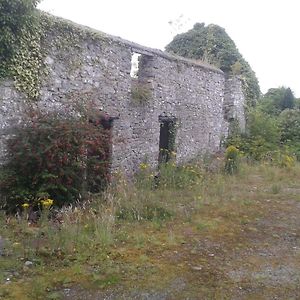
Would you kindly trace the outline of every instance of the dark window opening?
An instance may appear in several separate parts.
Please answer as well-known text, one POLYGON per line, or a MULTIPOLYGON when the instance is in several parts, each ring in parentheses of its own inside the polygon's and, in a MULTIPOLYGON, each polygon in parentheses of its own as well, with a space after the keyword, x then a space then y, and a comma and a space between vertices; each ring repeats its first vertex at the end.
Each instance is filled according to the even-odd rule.
POLYGON ((174 156, 175 150, 176 125, 176 118, 172 117, 162 117, 162 115, 159 119, 160 123, 160 129, 159 150, 159 164, 166 163, 174 156))

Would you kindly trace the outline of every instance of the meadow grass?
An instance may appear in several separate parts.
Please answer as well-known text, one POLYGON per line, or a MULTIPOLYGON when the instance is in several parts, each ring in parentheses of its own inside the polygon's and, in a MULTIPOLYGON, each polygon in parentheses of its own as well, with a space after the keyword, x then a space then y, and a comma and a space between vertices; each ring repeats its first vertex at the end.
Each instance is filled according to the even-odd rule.
POLYGON ((43 212, 44 216, 35 223, 28 222, 25 215, 7 217, 2 213, 0 219, 1 226, 0 233, 2 244, 0 264, 0 299, 62 299, 62 289, 79 285, 83 288, 94 289, 104 289, 121 283, 126 289, 132 286, 136 278, 144 278, 140 281, 141 287, 149 282, 154 285, 162 286, 177 274, 177 268, 164 258, 171 251, 175 252, 186 243, 192 244, 196 235, 198 240, 209 236, 212 240, 225 239, 236 247, 244 247, 237 237, 240 229, 261 217, 264 206, 262 199, 279 199, 283 196, 284 188, 299 186, 296 178, 300 176, 300 167, 297 163, 293 168, 281 168, 265 164, 250 165, 241 164, 239 173, 235 175, 225 175, 221 169, 211 170, 199 163, 177 167, 171 164, 161 169, 159 181, 155 183, 153 171, 144 167, 133 183, 120 178, 105 193, 93 197, 83 204, 65 207, 57 211, 53 208, 43 212))

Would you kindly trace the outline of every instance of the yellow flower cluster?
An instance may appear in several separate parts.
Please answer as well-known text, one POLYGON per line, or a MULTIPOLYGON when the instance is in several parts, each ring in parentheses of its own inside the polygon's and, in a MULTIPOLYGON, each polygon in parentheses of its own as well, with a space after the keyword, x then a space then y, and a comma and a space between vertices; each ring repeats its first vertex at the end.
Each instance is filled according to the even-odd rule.
POLYGON ((54 201, 55 200, 49 199, 45 199, 47 200, 41 200, 41 203, 43 207, 48 208, 53 205, 54 201))
POLYGON ((26 209, 29 207, 29 204, 27 203, 23 203, 22 206, 25 210, 26 209))

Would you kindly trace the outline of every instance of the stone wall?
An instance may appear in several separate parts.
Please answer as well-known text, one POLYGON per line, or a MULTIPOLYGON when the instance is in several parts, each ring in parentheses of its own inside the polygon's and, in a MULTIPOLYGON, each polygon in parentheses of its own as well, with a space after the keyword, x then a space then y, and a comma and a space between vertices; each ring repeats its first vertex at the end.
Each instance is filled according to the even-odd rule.
POLYGON ((200 154, 218 152, 222 136, 228 132, 228 118, 224 120, 224 105, 228 107, 236 106, 234 118, 238 118, 241 124, 243 119, 243 105, 244 99, 239 82, 236 78, 226 79, 222 71, 203 63, 172 56, 164 52, 148 48, 114 37, 53 17, 46 17, 51 19, 51 23, 43 40, 45 71, 40 90, 40 101, 34 102, 15 90, 11 81, 0 82, 0 127, 2 136, 24 116, 30 107, 35 106, 47 111, 54 110, 64 111, 73 110, 76 105, 90 106, 93 112, 103 111, 116 119, 113 126, 112 165, 113 169, 121 168, 130 174, 138 169, 140 163, 147 161, 153 167, 157 167, 159 152, 160 126, 159 118, 162 116, 176 118, 176 137, 175 141, 178 163, 186 161, 200 154), (137 78, 130 77, 132 53, 141 53, 137 78))
POLYGON ((229 123, 233 121, 236 121, 242 131, 246 130, 245 129, 245 104, 244 95, 242 89, 242 83, 239 78, 235 76, 226 77, 225 85, 224 102, 224 116, 225 122, 229 123))

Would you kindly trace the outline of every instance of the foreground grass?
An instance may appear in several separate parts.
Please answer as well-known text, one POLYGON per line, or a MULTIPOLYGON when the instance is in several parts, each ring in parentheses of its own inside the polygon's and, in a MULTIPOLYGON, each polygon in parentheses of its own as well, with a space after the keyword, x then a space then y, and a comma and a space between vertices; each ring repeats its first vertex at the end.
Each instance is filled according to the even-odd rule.
MULTIPOLYGON (((2 240, 0 263, 0 299, 64 299, 73 292, 79 295, 77 299, 87 298, 86 294, 98 296, 108 292, 127 295, 135 291, 154 291, 161 294, 160 298, 165 299, 165 295, 173 295, 169 299, 232 299, 236 289, 247 289, 252 284, 246 277, 241 280, 230 275, 229 269, 239 270, 246 262, 237 258, 238 254, 247 251, 254 239, 257 244, 261 233, 259 225, 262 220, 272 217, 274 212, 288 210, 287 201, 300 201, 300 165, 288 169, 265 165, 242 165, 239 176, 227 176, 219 172, 210 172, 199 166, 187 166, 174 171, 174 168, 164 170, 158 187, 154 187, 152 174, 145 169, 134 185, 118 180, 114 187, 104 195, 79 207, 69 207, 56 214, 55 218, 47 220, 48 211, 44 211, 44 215, 37 224, 28 224, 25 216, 18 218, 7 218, 2 214, 0 234, 2 240)), ((263 262, 253 258, 247 262, 252 272, 256 272, 263 262)), ((287 294, 295 295, 297 286, 292 284, 279 288, 287 294)), ((264 287, 268 296, 278 292, 271 287, 264 287)), ((266 299, 263 293, 259 293, 248 299, 266 299)))

